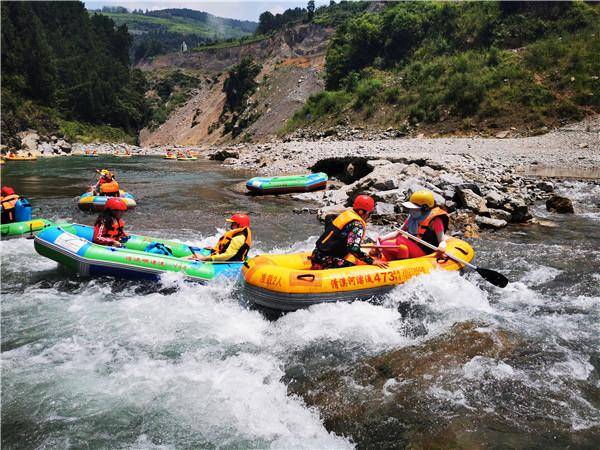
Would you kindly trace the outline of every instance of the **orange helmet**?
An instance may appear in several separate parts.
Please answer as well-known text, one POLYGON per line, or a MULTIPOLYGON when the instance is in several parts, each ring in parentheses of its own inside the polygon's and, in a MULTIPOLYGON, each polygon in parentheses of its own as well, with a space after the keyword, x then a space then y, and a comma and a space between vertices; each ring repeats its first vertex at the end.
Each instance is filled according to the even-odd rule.
POLYGON ((375 202, 371 196, 365 195, 360 195, 355 198, 353 205, 353 209, 358 210, 363 210, 369 213, 373 211, 375 206, 375 202))
POLYGON ((240 214, 239 213, 232 215, 231 218, 225 220, 228 222, 234 223, 238 225, 240 228, 245 227, 249 227, 250 225, 250 218, 249 216, 245 214, 240 214))
POLYGON ((3 186, 1 190, 1 194, 4 196, 12 195, 16 193, 15 192, 13 188, 7 186, 3 186))
POLYGON ((127 209, 127 204, 121 199, 116 197, 112 197, 107 200, 107 201, 105 205, 105 210, 126 211, 127 209))

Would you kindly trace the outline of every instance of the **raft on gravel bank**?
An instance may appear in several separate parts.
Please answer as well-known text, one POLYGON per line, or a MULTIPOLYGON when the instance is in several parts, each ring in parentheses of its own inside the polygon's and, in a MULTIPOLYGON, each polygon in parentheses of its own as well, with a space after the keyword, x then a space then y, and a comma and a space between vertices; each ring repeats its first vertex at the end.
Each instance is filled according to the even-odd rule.
POLYGON ((326 173, 320 172, 306 175, 296 175, 276 177, 256 177, 247 181, 246 186, 248 190, 255 194, 279 194, 299 192, 306 192, 313 191, 325 188, 328 178, 326 173))
POLYGON ((83 225, 73 224, 45 229, 35 237, 34 246, 38 253, 63 265, 83 276, 112 276, 120 278, 145 279, 157 280, 161 274, 169 272, 182 272, 187 279, 203 282, 207 282, 219 276, 237 277, 243 262, 220 263, 204 262, 188 259, 192 254, 207 255, 209 251, 177 242, 136 235, 132 235, 122 248, 102 246, 93 243, 93 227, 83 225), (144 250, 152 243, 159 243, 169 248, 173 256, 153 253, 144 250))
POLYGON ((52 221, 44 219, 33 219, 25 221, 9 223, 0 225, 0 235, 2 239, 9 239, 32 236, 38 232, 55 224, 52 221))
MULTIPOLYGON (((244 280, 244 298, 263 307, 281 311, 292 311, 316 304, 343 301, 364 300, 384 294, 413 277, 439 269, 453 271, 462 270, 462 265, 450 259, 437 259, 435 253, 417 258, 389 262, 389 267, 385 269, 370 265, 359 265, 343 268, 319 270, 311 270, 310 253, 260 255, 249 260, 242 269, 244 280)), ((450 237, 447 241, 447 253, 469 263, 474 257, 474 250, 467 242, 450 237)))

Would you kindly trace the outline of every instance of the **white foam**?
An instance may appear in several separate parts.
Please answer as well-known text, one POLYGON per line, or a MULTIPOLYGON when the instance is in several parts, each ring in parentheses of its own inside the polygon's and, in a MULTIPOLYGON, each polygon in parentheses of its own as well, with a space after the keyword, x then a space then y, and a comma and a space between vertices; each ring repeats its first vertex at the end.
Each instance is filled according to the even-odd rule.
POLYGON ((531 268, 521 279, 522 282, 529 286, 537 286, 545 283, 552 280, 564 271, 550 267, 546 266, 537 266, 539 267, 531 268))

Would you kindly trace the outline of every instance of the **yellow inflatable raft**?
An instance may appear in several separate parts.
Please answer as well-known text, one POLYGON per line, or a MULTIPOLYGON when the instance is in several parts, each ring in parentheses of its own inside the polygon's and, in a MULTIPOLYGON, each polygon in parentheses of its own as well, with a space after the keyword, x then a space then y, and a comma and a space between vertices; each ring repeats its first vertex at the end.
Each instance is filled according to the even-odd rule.
POLYGON ((8 155, 7 157, 6 155, 6 160, 11 161, 36 161, 38 157, 34 156, 24 156, 12 155, 8 155))
MULTIPOLYGON (((370 265, 358 265, 346 268, 319 270, 311 270, 310 253, 260 255, 249 260, 242 270, 244 279, 244 297, 254 303, 267 308, 283 311, 292 311, 319 303, 367 299, 386 293, 415 276, 439 269, 453 271, 462 269, 461 265, 449 259, 437 260, 435 254, 412 259, 391 261, 388 268, 384 269, 370 265)), ((470 263, 474 256, 474 250, 467 242, 454 238, 449 238, 447 242, 447 252, 470 263)))

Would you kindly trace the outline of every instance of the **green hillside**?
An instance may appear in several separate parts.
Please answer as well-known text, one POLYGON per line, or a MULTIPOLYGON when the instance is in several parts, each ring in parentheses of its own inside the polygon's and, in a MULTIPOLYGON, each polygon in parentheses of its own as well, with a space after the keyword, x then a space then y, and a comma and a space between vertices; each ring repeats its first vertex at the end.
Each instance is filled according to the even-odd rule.
POLYGON ((350 19, 337 28, 326 57, 326 91, 310 98, 307 103, 286 125, 284 132, 308 125, 319 127, 337 124, 356 125, 369 124, 373 126, 444 133, 468 132, 493 133, 515 126, 520 132, 531 133, 600 111, 600 4, 580 2, 409 2, 392 4, 379 13, 366 13, 350 19))
POLYGON ((204 12, 187 9, 167 9, 144 12, 140 10, 129 12, 124 7, 106 7, 99 11, 90 11, 90 13, 99 13, 110 18, 118 25, 127 25, 129 32, 134 36, 133 49, 134 61, 164 53, 178 50, 184 41, 190 49, 198 46, 228 39, 238 39, 253 34, 258 24, 254 22, 222 18, 204 12))

